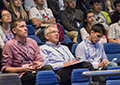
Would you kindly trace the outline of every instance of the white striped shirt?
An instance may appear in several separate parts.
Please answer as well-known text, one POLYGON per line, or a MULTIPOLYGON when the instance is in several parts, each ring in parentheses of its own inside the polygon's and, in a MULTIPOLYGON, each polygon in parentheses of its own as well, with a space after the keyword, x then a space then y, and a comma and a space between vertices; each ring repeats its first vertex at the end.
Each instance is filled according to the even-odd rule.
POLYGON ((112 38, 116 40, 120 41, 120 19, 119 22, 113 23, 115 24, 110 25, 110 28, 108 30, 108 39, 112 38))

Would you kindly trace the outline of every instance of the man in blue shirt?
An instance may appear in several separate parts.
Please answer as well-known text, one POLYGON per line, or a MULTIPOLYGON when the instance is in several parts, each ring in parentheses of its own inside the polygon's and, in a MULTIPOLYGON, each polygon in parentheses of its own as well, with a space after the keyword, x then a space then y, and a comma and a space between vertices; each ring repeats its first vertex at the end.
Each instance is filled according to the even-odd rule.
MULTIPOLYGON (((45 64, 50 64, 53 68, 57 75, 58 74, 60 76, 61 80, 61 85, 70 85, 71 73, 73 69, 78 68, 87 68, 91 71, 95 70, 94 69, 92 65, 90 64, 92 63, 86 62, 87 61, 81 62, 79 64, 79 60, 76 60, 69 50, 68 47, 65 46, 60 44, 59 41, 59 32, 57 28, 53 25, 49 25, 45 30, 44 33, 47 40, 46 44, 42 46, 40 46, 40 53, 42 56, 44 60, 45 64)), ((101 82, 101 81, 98 77, 94 77, 93 80, 94 81, 96 81, 101 82)))
POLYGON ((76 57, 79 57, 80 59, 79 61, 81 62, 86 61, 90 62, 93 66, 95 69, 102 68, 103 70, 107 70, 107 67, 113 66, 117 66, 118 65, 114 62, 110 62, 107 58, 106 54, 105 54, 103 46, 98 42, 106 32, 104 26, 101 24, 96 24, 94 25, 93 25, 90 31, 90 35, 79 44, 76 49, 75 53, 76 57))

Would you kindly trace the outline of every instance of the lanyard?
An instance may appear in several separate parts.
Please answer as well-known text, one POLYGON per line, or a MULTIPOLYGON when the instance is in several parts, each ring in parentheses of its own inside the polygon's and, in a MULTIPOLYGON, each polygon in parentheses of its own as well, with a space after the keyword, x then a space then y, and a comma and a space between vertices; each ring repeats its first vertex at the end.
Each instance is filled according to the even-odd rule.
POLYGON ((75 11, 73 15, 72 21, 74 21, 75 15, 75 11))
MULTIPOLYGON (((87 39, 84 39, 84 41, 85 41, 88 53, 88 55, 87 59, 89 60, 90 56, 90 52, 88 46, 87 39)), ((92 59, 94 60, 95 56, 96 58, 97 52, 96 43, 95 46, 95 55, 92 59)))
MULTIPOLYGON (((26 42, 28 53, 29 54, 28 63, 30 63, 30 59, 31 57, 29 49, 28 43, 26 42)), ((20 46, 19 42, 15 39, 15 40, 17 43, 22 54, 23 57, 23 52, 21 47, 20 46)), ((23 65, 23 58, 22 56, 21 62, 23 65)))
MULTIPOLYGON (((42 14, 40 10, 36 7, 40 14, 43 18, 44 20, 46 18, 44 14, 42 14)), ((48 14, 44 8, 43 8, 46 15, 47 15, 47 19, 49 20, 48 14)))
MULTIPOLYGON (((72 19, 72 22, 73 20, 74 22, 75 14, 74 12, 72 19)), ((70 17, 68 13, 68 19, 70 17)))
MULTIPOLYGON (((10 40, 7 35, 4 31, 2 26, 1 26, 4 33, 7 39, 10 40)), ((9 31, 11 32, 10 29, 9 31)))
MULTIPOLYGON (((49 46, 56 50, 56 51, 62 55, 63 59, 64 59, 64 61, 66 56, 57 49, 56 49, 48 44, 47 45, 49 46), (63 56, 64 56, 65 57, 63 57, 63 56)), ((66 52, 62 46, 59 47, 61 47, 63 51, 65 51, 65 52, 68 56, 69 58, 69 62, 71 60, 69 54, 66 52)))
MULTIPOLYGON (((75 15, 75 10, 72 17, 72 21, 74 21, 75 15)), ((67 15, 69 20, 70 15, 68 14, 67 15)), ((68 13, 70 12, 66 9, 68 13)))

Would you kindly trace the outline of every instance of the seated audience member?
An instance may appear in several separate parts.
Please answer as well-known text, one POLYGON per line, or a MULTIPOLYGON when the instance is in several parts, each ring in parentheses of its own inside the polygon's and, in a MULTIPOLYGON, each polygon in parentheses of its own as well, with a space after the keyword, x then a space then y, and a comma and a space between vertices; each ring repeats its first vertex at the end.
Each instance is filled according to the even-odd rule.
POLYGON ((88 10, 92 10, 92 9, 89 2, 91 1, 89 0, 77 0, 76 3, 76 9, 79 9, 83 11, 84 12, 88 10))
POLYGON ((119 21, 120 19, 120 0, 115 0, 114 3, 115 10, 114 13, 111 18, 113 24, 114 23, 115 23, 119 21))
POLYGON ((10 30, 11 15, 9 11, 7 10, 1 10, 0 13, 0 24, 1 22, 0 29, 0 48, 3 48, 4 44, 9 40, 14 37, 11 31, 10 30))
POLYGON ((48 8, 43 7, 44 1, 45 0, 34 0, 34 2, 35 2, 37 6, 31 9, 30 8, 29 17, 33 25, 37 25, 35 27, 35 31, 37 36, 39 37, 43 36, 41 37, 44 38, 44 30, 45 29, 41 30, 41 26, 42 28, 41 24, 46 25, 53 24, 57 26, 60 32, 59 34, 61 38, 60 37, 60 41, 63 41, 64 39, 64 35, 61 27, 60 24, 56 24, 56 21, 53 15, 51 10, 48 8))
MULTIPOLYGON (((3 3, 4 7, 2 8, 9 10, 9 6, 10 0, 1 0, 3 3)), ((24 0, 22 0, 22 3, 24 3, 24 0)), ((25 1, 26 1, 27 0, 25 0, 25 1)))
POLYGON ((101 10, 106 12, 110 14, 111 15, 112 15, 114 11, 114 7, 113 2, 115 0, 101 0, 102 5, 102 9, 101 10))
POLYGON ((30 10, 30 9, 36 6, 36 3, 35 5, 34 0, 25 0, 24 3, 24 8, 27 13, 28 15, 30 10))
POLYGON ((119 21, 110 25, 110 27, 108 31, 108 39, 109 43, 116 43, 120 44, 120 18, 119 21))
MULTIPOLYGON (((27 13, 28 15, 30 10, 30 9, 37 6, 36 5, 34 2, 34 0, 24 0, 24 6, 25 10, 27 13)), ((45 7, 47 8, 47 4, 46 0, 43 1, 45 1, 44 6, 45 7)))
POLYGON ((42 23, 47 24, 52 24, 56 23, 56 22, 51 10, 48 8, 43 7, 44 1, 45 0, 34 0, 34 2, 37 6, 31 9, 30 10, 29 14, 29 18, 31 21, 33 25, 37 25, 36 27, 36 29, 37 27, 36 32, 40 26, 41 28, 41 24, 44 24, 42 23))
MULTIPOLYGON (((46 27, 44 33, 45 31, 45 36, 47 40, 46 44, 41 46, 40 47, 40 52, 44 60, 45 64, 50 64, 53 68, 55 72, 55 73, 59 75, 61 79, 61 84, 59 85, 70 85, 71 75, 72 70, 76 68, 87 68, 91 71, 94 70, 92 65, 88 62, 83 62, 79 63, 77 59, 75 59, 75 58, 71 53, 68 48, 68 47, 65 46, 60 44, 59 39, 59 32, 57 28, 53 25, 48 25, 50 26, 46 27)), ((95 81, 99 81, 100 83, 101 79, 100 81, 99 77, 93 77, 94 82, 95 81)), ((100 85, 103 83, 101 82, 101 84, 100 85)))
POLYGON ((53 14, 57 21, 58 15, 60 10, 64 10, 65 9, 63 0, 47 0, 48 8, 50 8, 52 10, 53 14))
MULTIPOLYGON (((82 26, 83 24, 83 26, 80 30, 82 40, 86 39, 87 36, 88 38, 90 31, 90 30, 93 24, 95 19, 94 16, 93 11, 89 11, 89 10, 85 12, 84 11, 83 18, 82 24, 83 22, 82 26)), ((106 39, 105 35, 104 35, 99 42, 102 44, 107 43, 107 39, 106 39)))
MULTIPOLYGON (((91 63, 95 69, 102 68, 102 70, 107 70, 108 67, 112 66, 116 66, 118 65, 114 62, 110 62, 107 58, 106 54, 105 54, 103 46, 97 41, 101 41, 100 40, 103 36, 104 34, 105 36, 106 31, 103 25, 101 24, 97 24, 93 25, 90 31, 90 35, 80 43, 77 47, 75 51, 75 54, 77 58, 80 58, 80 62, 87 61, 91 63)), ((105 81, 105 77, 100 79, 104 80, 102 81, 105 81)))
POLYGON ((105 1, 106 3, 107 8, 106 12, 107 12, 111 15, 113 15, 114 11, 114 7, 113 2, 116 0, 107 0, 105 1))
POLYGON ((14 73, 18 73, 23 85, 35 85, 36 72, 36 71, 43 70, 52 70, 52 67, 49 65, 44 65, 44 63, 43 59, 40 54, 39 48, 36 42, 32 39, 27 37, 27 31, 26 24, 24 20, 18 19, 20 20, 16 20, 12 22, 10 26, 11 26, 11 29, 15 37, 16 38, 13 38, 7 42, 3 48, 2 55, 3 56, 2 61, 2 70, 0 71, 5 72, 14 73), (34 71, 35 73, 31 73, 34 71))
POLYGON ((60 10, 65 10, 65 7, 64 0, 58 0, 59 2, 59 6, 60 10))
POLYGON ((10 13, 11 11, 12 16, 12 20, 15 20, 19 18, 24 19, 27 24, 28 22, 28 18, 27 14, 24 10, 22 6, 22 1, 20 0, 10 0, 9 9, 10 13))
POLYGON ((66 9, 63 11, 61 13, 60 21, 61 23, 64 27, 67 32, 65 33, 71 38, 69 39, 73 40, 73 42, 77 43, 78 29, 81 23, 82 19, 83 12, 81 10, 75 9, 76 5, 76 1, 74 0, 65 0, 66 9))
POLYGON ((91 2, 90 3, 93 10, 94 15, 95 19, 95 23, 103 23, 104 26, 107 31, 109 27, 110 22, 111 24, 111 18, 110 20, 109 14, 104 11, 101 11, 102 7, 102 0, 91 0, 91 2))

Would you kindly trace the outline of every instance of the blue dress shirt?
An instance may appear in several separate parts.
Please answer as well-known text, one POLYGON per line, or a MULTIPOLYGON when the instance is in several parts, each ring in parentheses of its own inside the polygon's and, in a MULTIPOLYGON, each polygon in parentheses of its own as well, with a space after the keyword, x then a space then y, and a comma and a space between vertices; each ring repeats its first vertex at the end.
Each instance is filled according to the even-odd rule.
POLYGON ((79 44, 76 49, 75 52, 76 57, 79 57, 80 58, 80 62, 85 61, 87 61, 91 62, 91 63, 95 69, 98 69, 98 65, 103 59, 107 59, 107 57, 104 51, 104 49, 102 45, 102 44, 99 43, 99 42, 95 44, 92 44, 87 38, 79 44))
POLYGON ((54 70, 57 70, 64 67, 63 65, 66 61, 67 62, 71 60, 75 60, 74 56, 72 54, 69 50, 67 46, 61 45, 59 42, 58 46, 56 46, 52 43, 48 42, 45 43, 47 44, 40 46, 40 53, 42 56, 44 60, 45 64, 48 64, 52 66, 54 70))

